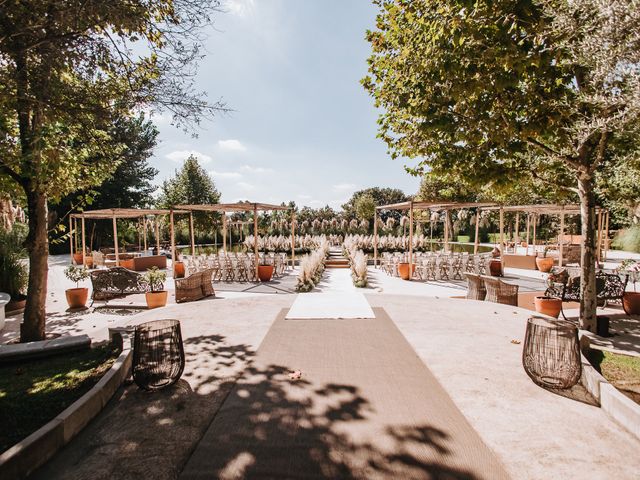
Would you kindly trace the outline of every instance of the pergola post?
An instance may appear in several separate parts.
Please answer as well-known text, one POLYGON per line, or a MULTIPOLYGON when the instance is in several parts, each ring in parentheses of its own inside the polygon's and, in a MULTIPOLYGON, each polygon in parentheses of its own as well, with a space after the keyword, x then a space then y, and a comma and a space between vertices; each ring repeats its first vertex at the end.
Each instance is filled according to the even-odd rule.
POLYGON ((175 244, 174 218, 174 213, 172 209, 170 212, 170 226, 171 248, 172 266, 172 270, 173 276, 175 279, 176 269, 176 264, 177 260, 175 244))
POLYGON ((410 202, 409 219, 409 280, 411 280, 413 276, 413 268, 414 270, 413 263, 413 201, 410 202))
POLYGON ((499 235, 500 243, 500 250, 501 254, 502 254, 504 247, 504 211, 502 206, 501 205, 499 212, 499 221, 500 237, 499 235))
POLYGON ((195 241, 194 228, 193 213, 191 210, 189 213, 190 240, 191 242, 191 252, 192 256, 195 256, 195 241))
POLYGON ((531 214, 527 213, 526 228, 526 250, 525 255, 528 255, 529 250, 530 236, 530 215, 531 214))
POLYGON ((154 219, 155 229, 156 243, 157 255, 160 255, 160 246, 159 227, 158 216, 156 215, 154 219))
POLYGON ((536 247, 536 234, 537 214, 535 213, 532 214, 533 226, 533 239, 532 244, 533 252, 534 256, 537 256, 536 247))
POLYGON ((138 240, 138 251, 140 251, 142 247, 141 228, 140 222, 140 218, 138 218, 137 234, 138 240))
POLYGON ((147 231, 147 221, 146 223, 147 218, 145 217, 142 218, 143 224, 143 232, 144 244, 144 248, 145 254, 148 250, 148 246, 147 231))
POLYGON ((608 255, 609 245, 609 221, 610 213, 607 209, 607 211, 605 211, 605 225, 604 246, 604 257, 603 255, 604 260, 606 260, 608 255))
POLYGON ((226 212, 222 212, 223 233, 223 251, 226 252, 226 235, 227 229, 226 212))
POLYGON ((82 232, 82 261, 83 267, 86 267, 86 251, 85 224, 85 219, 83 216, 81 220, 82 232))
POLYGON ((377 209, 374 209, 374 267, 377 268, 377 258, 378 254, 377 249, 378 236, 377 213, 377 209))
POLYGON ((601 262, 601 254, 602 236, 603 220, 602 215, 602 211, 600 210, 597 214, 597 243, 598 241, 596 252, 596 257, 598 262, 601 262))
POLYGON ((116 266, 119 266, 119 249, 118 245, 117 224, 117 220, 115 214, 112 218, 113 227, 114 243, 114 251, 116 259, 116 266))
POLYGON ((517 251, 517 246, 520 242, 519 231, 519 212, 516 212, 515 223, 515 232, 514 239, 513 239, 516 246, 515 247, 516 253, 517 251))
POLYGON ((474 250, 474 254, 475 256, 478 252, 479 246, 479 227, 480 213, 481 211, 479 207, 476 212, 475 225, 475 229, 474 250))
POLYGON ((258 241, 258 225, 257 206, 258 205, 254 204, 254 210, 253 208, 254 216, 254 244, 255 266, 255 270, 256 278, 259 278, 259 264, 258 241))
POLYGON ((449 212, 445 208, 444 213, 445 213, 444 218, 444 246, 443 244, 444 252, 447 253, 448 252, 448 248, 449 228, 449 212))
POLYGON ((73 217, 69 216, 69 234, 70 248, 71 264, 73 265, 74 261, 73 259, 74 251, 74 241, 73 237, 74 233, 73 226, 73 217))
POLYGON ((291 264, 292 268, 295 268, 295 224, 296 218, 295 211, 292 207, 291 226, 291 264))
POLYGON ((565 220, 565 214, 563 210, 560 215, 560 222, 559 245, 559 260, 558 258, 559 267, 563 267, 563 246, 564 242, 565 220))

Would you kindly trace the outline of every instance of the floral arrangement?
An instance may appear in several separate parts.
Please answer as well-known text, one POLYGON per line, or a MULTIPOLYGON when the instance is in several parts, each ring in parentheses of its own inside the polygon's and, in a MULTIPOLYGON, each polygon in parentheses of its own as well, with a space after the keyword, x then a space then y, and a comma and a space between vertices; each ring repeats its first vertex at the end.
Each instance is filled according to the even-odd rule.
POLYGON ((617 271, 619 274, 623 274, 628 275, 629 279, 633 283, 634 289, 636 292, 636 282, 640 280, 640 261, 631 259, 624 259, 617 271))
POLYGON ((311 253, 303 257, 300 262, 300 271, 297 280, 296 291, 301 292, 310 292, 320 281, 325 269, 325 261, 329 251, 329 243, 324 239, 320 244, 318 248, 311 253))
POLYGON ((359 288, 364 288, 368 286, 367 271, 368 258, 362 250, 358 250, 351 256, 350 254, 350 262, 352 275, 352 279, 355 286, 359 288))
MULTIPOLYGON (((309 235, 297 235, 294 237, 296 254, 310 253, 319 248, 322 243, 326 241, 332 244, 338 244, 342 243, 342 237, 333 235, 328 236, 324 235, 313 236, 309 235)), ((291 251, 291 237, 283 235, 258 236, 258 249, 265 252, 288 253, 291 251)), ((245 238, 243 244, 247 251, 253 251, 254 245, 254 237, 251 235, 245 238)))
MULTIPOLYGON (((403 252, 409 250, 409 236, 402 236, 384 235, 378 237, 378 252, 403 252)), ((366 253, 370 253, 374 251, 374 235, 347 235, 344 240, 343 246, 347 252, 353 252, 360 250, 366 253)), ((430 237, 423 234, 413 236, 413 251, 431 251, 433 245, 430 237)), ((434 243, 438 239, 433 239, 434 243)))

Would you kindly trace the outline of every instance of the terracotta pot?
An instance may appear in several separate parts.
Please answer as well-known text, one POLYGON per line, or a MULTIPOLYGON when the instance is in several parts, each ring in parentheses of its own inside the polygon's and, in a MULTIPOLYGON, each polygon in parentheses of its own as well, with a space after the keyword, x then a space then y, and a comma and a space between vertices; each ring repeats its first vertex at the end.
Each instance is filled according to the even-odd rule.
POLYGON ((258 276, 261 282, 267 282, 271 280, 273 273, 273 269, 275 268, 271 265, 259 265, 258 268, 258 276))
POLYGON ((70 309, 76 309, 85 307, 88 297, 88 288, 84 287, 68 289, 65 292, 68 304, 70 309))
POLYGON ((133 270, 134 268, 134 260, 132 259, 121 259, 120 258, 119 263, 120 266, 129 270, 133 270))
POLYGON ((636 315, 640 314, 640 292, 625 292, 622 300, 624 311, 629 315, 636 315))
POLYGON ((561 311, 562 303, 561 299, 557 298, 550 297, 544 296, 536 296, 534 299, 534 303, 536 312, 549 316, 556 318, 558 317, 561 311))
POLYGON ((82 252, 77 252, 73 254, 73 260, 76 265, 81 265, 82 263, 82 252))
POLYGON ((22 295, 16 297, 12 297, 10 301, 5 305, 5 311, 7 314, 15 312, 24 309, 26 304, 26 296, 22 295))
POLYGON ((398 270, 400 278, 404 280, 410 280, 415 270, 415 264, 411 264, 411 273, 409 268, 410 264, 408 263, 399 263, 398 266, 398 270))
POLYGON ((180 261, 176 261, 175 264, 175 272, 174 274, 175 278, 183 278, 185 275, 185 268, 184 263, 180 261))
POLYGON ((168 295, 168 291, 160 291, 158 292, 146 292, 145 295, 147 305, 149 309, 152 309, 166 306, 168 295))
POLYGON ((502 277, 503 275, 502 264, 501 260, 494 259, 489 262, 489 267, 490 275, 496 277, 502 277))
POLYGON ((88 268, 93 268, 93 257, 91 256, 85 256, 85 261, 87 269, 88 268))
POLYGON ((538 270, 545 273, 549 272, 552 268, 554 264, 554 259, 551 257, 536 257, 536 265, 538 270))

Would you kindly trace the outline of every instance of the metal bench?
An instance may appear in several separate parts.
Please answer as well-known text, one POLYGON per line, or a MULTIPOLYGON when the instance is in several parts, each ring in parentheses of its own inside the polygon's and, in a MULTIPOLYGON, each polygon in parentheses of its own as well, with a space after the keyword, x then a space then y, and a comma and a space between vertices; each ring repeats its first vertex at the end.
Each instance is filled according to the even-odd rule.
MULTIPOLYGON (((617 274, 600 271, 596 273, 596 293, 599 306, 605 306, 610 301, 621 302, 625 291, 628 280, 628 275, 624 277, 624 280, 617 274)), ((549 286, 545 292, 545 296, 558 298, 565 302, 580 302, 580 275, 568 275, 563 279, 561 274, 557 274, 555 278, 561 278, 564 281, 551 281, 549 286)), ((564 319, 567 320, 567 318, 561 306, 561 312, 564 319)))
POLYGON ((114 267, 109 269, 93 271, 90 274, 93 289, 91 306, 95 300, 107 300, 133 294, 145 293, 149 291, 149 285, 143 280, 142 275, 122 267, 114 267))

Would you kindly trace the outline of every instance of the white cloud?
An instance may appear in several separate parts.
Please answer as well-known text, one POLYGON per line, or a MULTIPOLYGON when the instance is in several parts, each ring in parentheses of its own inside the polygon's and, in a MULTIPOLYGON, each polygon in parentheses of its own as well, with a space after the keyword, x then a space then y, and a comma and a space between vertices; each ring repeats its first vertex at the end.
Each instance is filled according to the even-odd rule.
POLYGON ((241 171, 253 174, 256 174, 269 173, 273 172, 273 169, 269 168, 260 167, 256 167, 248 165, 243 165, 240 169, 241 171))
POLYGON ((299 194, 298 197, 299 199, 304 200, 308 200, 312 199, 312 196, 304 194, 299 194))
POLYGON ((357 185, 350 183, 343 183, 341 184, 337 184, 333 185, 334 190, 341 191, 351 190, 356 189, 357 185))
POLYGON ((222 4, 223 6, 230 14, 238 16, 243 17, 253 12, 255 5, 255 0, 228 0, 222 4))
POLYGON ((251 191, 255 189, 255 186, 249 183, 245 182, 237 182, 235 185, 239 188, 246 191, 251 191))
POLYGON ((187 159, 191 155, 197 157, 199 161, 203 163, 207 163, 212 161, 212 157, 201 152, 194 150, 177 150, 167 153, 166 158, 175 162, 182 162, 187 159))
POLYGON ((223 150, 229 151, 242 152, 246 151, 246 147, 237 139, 229 139, 225 140, 219 140, 217 143, 218 147, 223 150))
POLYGON ((238 172, 220 172, 212 170, 213 171, 209 171, 209 174, 215 177, 220 178, 241 178, 242 176, 243 175, 238 172))

